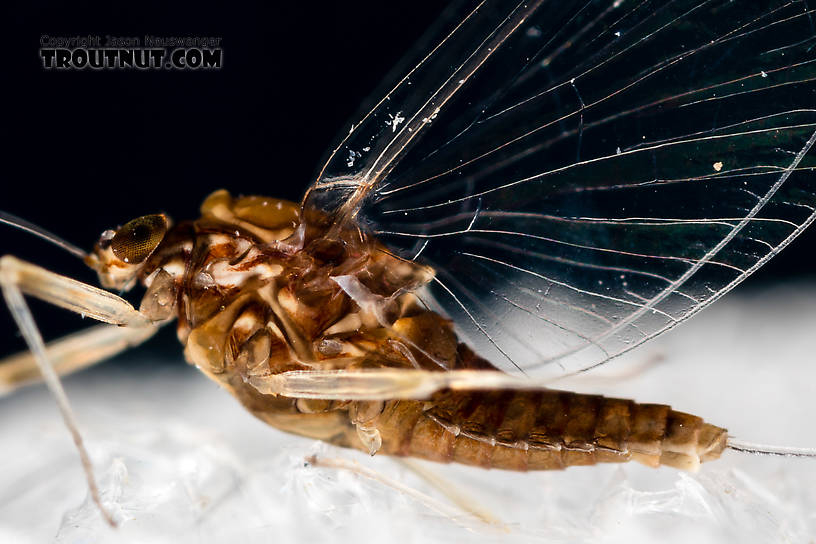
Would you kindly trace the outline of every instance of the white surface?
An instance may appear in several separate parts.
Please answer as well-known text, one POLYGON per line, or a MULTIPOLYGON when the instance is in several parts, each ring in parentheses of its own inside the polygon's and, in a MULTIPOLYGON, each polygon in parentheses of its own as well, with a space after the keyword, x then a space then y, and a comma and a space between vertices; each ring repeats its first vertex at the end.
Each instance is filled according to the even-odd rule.
MULTIPOLYGON (((362 541, 374 543, 446 541, 493 542, 679 542, 800 542, 816 534, 816 461, 728 454, 691 476, 671 469, 653 470, 633 464, 575 468, 562 472, 519 474, 425 463, 500 522, 491 526, 474 519, 400 463, 383 456, 373 458, 280 433, 251 418, 232 398, 182 362, 179 349, 177 367, 138 365, 134 372, 104 366, 66 380, 66 388, 76 410, 98 472, 104 499, 123 523, 118 531, 108 529, 89 500, 77 455, 51 399, 40 386, 0 399, 0 542, 237 542, 362 541), (323 459, 342 458, 424 494, 425 499, 349 470, 317 467, 304 462, 313 452, 323 459)), ((816 394, 816 287, 792 286, 771 291, 730 296, 688 323, 584 380, 578 389, 647 402, 662 402, 701 416, 745 440, 797 446, 816 446, 815 408, 810 401, 816 394)))

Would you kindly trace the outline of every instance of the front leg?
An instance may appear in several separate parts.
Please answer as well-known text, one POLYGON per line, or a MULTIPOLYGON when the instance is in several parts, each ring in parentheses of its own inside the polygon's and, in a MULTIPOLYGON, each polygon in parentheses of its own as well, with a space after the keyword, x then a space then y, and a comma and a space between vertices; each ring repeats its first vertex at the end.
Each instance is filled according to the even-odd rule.
MULTIPOLYGON (((63 376, 73 373, 108 359, 123 351, 140 344, 152 337, 159 328, 154 325, 143 327, 125 327, 105 324, 92 327, 50 342, 46 346, 46 356, 58 375, 63 376)), ((43 379, 38 364, 31 351, 23 351, 0 360, 0 395, 9 394, 24 386, 38 382, 43 379)))
POLYGON ((107 291, 49 271, 39 266, 23 261, 7 254, 0 258, 0 284, 4 289, 13 287, 26 294, 82 315, 110 324, 140 327, 151 325, 152 321, 143 315, 125 300, 107 291))
POLYGON ((112 526, 116 525, 112 517, 103 506, 93 474, 93 468, 79 432, 76 420, 58 376, 49 360, 48 351, 23 296, 24 293, 78 313, 92 317, 103 322, 140 329, 154 328, 154 324, 123 299, 110 293, 49 271, 11 256, 3 256, 0 260, 0 288, 10 311, 28 346, 47 386, 53 395, 79 452, 91 495, 107 522, 112 526))

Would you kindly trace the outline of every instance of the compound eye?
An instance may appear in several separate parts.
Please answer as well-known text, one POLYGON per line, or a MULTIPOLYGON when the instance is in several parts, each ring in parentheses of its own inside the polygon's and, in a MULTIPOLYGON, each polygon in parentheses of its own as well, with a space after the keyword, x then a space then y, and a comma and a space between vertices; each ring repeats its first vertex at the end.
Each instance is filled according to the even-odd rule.
POLYGON ((117 230, 110 242, 110 247, 114 255, 119 259, 128 264, 137 264, 142 262, 150 256, 163 239, 169 227, 167 218, 161 214, 142 216, 130 221, 117 230))

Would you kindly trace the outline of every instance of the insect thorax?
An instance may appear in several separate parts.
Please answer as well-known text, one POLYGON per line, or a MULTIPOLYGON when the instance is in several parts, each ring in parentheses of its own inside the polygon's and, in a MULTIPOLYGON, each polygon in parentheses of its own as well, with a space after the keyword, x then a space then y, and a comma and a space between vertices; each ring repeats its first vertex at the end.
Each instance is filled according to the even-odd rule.
POLYGON ((449 326, 422 324, 413 291, 432 278, 431 270, 393 256, 357 229, 342 229, 331 239, 326 237, 330 222, 317 212, 301 212, 300 206, 287 201, 263 197, 232 198, 226 191, 217 191, 204 200, 201 219, 174 226, 141 273, 147 289, 140 309, 155 320, 178 316, 178 335, 189 361, 231 391, 250 411, 268 420, 267 412, 287 412, 294 402, 262 397, 244 383, 247 377, 296 370, 415 364, 429 366, 450 365, 456 355, 456 340, 449 326), (409 354, 404 343, 393 341, 398 334, 429 337, 418 328, 434 329, 436 352, 431 361, 409 354))

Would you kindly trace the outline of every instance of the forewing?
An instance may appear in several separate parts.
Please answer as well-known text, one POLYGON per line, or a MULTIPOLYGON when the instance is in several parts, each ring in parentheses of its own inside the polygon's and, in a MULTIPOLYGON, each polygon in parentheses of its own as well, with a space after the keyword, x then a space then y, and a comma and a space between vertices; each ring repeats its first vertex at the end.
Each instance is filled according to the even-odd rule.
POLYGON ((592 2, 484 3, 457 28, 445 30, 445 40, 358 125, 326 165, 310 196, 324 208, 358 220, 397 253, 435 267, 438 275, 423 297, 454 319, 461 333, 481 354, 504 368, 554 375, 591 368, 668 329, 724 294, 787 244, 813 220, 816 198, 812 146, 816 137, 814 35, 813 14, 805 1, 607 1, 592 2))
POLYGON ((329 155, 304 199, 304 204, 336 215, 338 221, 353 219, 366 199, 383 184, 387 176, 413 146, 426 136, 431 124, 442 111, 461 101, 459 97, 468 86, 474 78, 479 78, 484 64, 524 27, 528 20, 547 1, 519 2, 498 2, 461 0, 453 2, 423 36, 414 51, 409 52, 405 60, 392 70, 381 87, 385 92, 353 122, 329 155))

